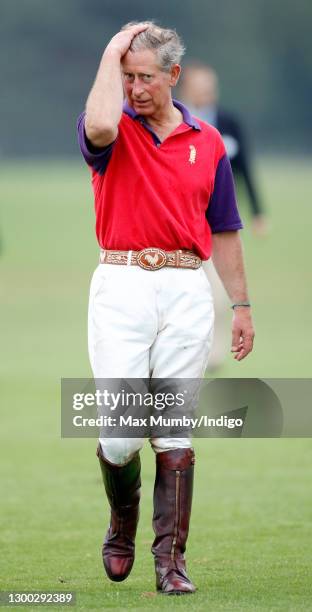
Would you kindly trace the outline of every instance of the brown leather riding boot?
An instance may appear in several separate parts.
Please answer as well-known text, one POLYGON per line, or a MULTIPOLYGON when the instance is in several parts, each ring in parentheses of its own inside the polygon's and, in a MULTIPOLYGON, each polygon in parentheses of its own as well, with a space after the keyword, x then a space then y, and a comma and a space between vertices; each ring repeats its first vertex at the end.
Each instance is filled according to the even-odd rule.
POLYGON ((156 584, 157 590, 164 594, 171 595, 178 595, 194 593, 196 589, 187 576, 184 555, 189 528, 192 498, 195 455, 193 449, 185 448, 157 453, 156 458, 156 476, 154 492, 154 506, 153 527, 156 536, 152 547, 152 552, 155 558, 156 584))
POLYGON ((111 518, 110 525, 103 544, 102 553, 104 568, 109 578, 114 581, 121 581, 127 578, 132 568, 135 555, 135 539, 139 515, 140 489, 141 485, 140 472, 140 458, 138 452, 126 465, 120 466, 111 464, 105 460, 99 443, 97 451, 106 492, 111 509, 111 518))

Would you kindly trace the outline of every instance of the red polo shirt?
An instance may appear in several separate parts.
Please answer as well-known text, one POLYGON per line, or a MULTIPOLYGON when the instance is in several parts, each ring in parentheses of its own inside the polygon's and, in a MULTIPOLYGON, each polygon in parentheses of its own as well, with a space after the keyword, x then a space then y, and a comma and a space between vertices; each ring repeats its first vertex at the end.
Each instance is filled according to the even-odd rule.
POLYGON ((215 128, 191 116, 188 111, 181 103, 173 101, 183 115, 183 121, 162 143, 144 120, 126 105, 119 124, 117 139, 113 144, 101 149, 94 148, 86 137, 84 126, 84 113, 78 120, 79 141, 82 153, 91 169, 95 203, 97 237, 101 248, 117 250, 139 250, 149 247, 157 247, 165 250, 186 249, 193 250, 203 259, 209 259, 211 252, 211 232, 241 229, 242 225, 237 209, 231 169, 220 134, 215 128))

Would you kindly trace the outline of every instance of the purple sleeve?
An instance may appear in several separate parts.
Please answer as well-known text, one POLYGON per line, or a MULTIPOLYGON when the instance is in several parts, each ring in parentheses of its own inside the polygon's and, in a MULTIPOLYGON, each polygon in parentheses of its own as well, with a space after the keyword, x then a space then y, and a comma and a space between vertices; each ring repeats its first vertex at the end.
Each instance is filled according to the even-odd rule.
POLYGON ((226 154, 220 160, 217 167, 214 185, 214 189, 210 199, 208 207, 206 211, 206 217, 212 232, 215 233, 226 231, 242 229, 243 227, 238 211, 236 200, 235 190, 233 177, 230 162, 226 154))
POLYGON ((94 169, 98 173, 102 175, 105 173, 107 167, 111 157, 116 140, 112 143, 104 147, 100 148, 94 147, 87 137, 85 131, 85 111, 79 117, 77 122, 78 136, 78 140, 80 149, 83 156, 88 165, 94 169))

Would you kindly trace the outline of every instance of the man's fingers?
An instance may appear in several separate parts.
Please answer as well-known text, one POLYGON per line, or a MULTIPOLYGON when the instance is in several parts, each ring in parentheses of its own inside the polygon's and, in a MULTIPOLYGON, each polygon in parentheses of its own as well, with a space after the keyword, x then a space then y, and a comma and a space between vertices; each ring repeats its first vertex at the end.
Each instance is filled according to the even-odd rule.
POLYGON ((131 26, 125 30, 123 31, 131 33, 134 36, 143 31, 147 29, 150 26, 147 24, 139 24, 131 26))
POLYGON ((237 328, 232 330, 232 345, 231 350, 232 352, 236 352, 239 348, 239 346, 241 339, 241 330, 240 330, 237 328))
POLYGON ((234 356, 235 360, 240 361, 244 359, 251 351, 252 350, 250 350, 243 349, 234 356))
POLYGON ((254 331, 252 321, 249 312, 243 309, 238 308, 234 313, 232 325, 232 346, 231 350, 234 354, 234 358, 238 361, 240 361, 246 357, 253 349, 254 331))
POLYGON ((122 30, 115 35, 111 40, 107 47, 107 49, 113 50, 114 52, 117 51, 122 58, 127 52, 132 42, 136 35, 147 29, 150 25, 142 23, 134 25, 122 30))
POLYGON ((236 354, 234 357, 237 361, 241 361, 243 359, 251 352, 251 348, 249 349, 242 347, 236 354))
POLYGON ((236 353, 234 357, 237 361, 239 361, 243 359, 252 351, 253 347, 253 340, 254 336, 247 336, 244 339, 243 337, 236 348, 235 346, 235 350, 231 351, 236 353))

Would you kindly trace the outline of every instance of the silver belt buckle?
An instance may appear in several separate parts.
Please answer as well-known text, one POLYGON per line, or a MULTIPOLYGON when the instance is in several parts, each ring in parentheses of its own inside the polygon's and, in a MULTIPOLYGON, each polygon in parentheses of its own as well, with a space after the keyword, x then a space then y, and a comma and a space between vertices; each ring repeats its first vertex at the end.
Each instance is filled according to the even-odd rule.
POLYGON ((167 257, 166 252, 161 249, 157 248, 147 248, 140 251, 137 256, 137 262, 140 267, 146 270, 156 270, 160 269, 165 266, 167 261, 167 257))

